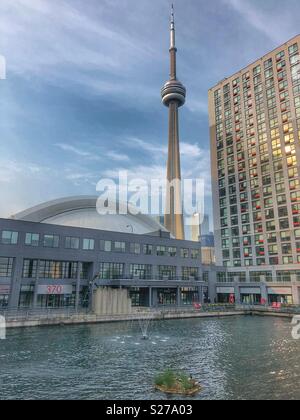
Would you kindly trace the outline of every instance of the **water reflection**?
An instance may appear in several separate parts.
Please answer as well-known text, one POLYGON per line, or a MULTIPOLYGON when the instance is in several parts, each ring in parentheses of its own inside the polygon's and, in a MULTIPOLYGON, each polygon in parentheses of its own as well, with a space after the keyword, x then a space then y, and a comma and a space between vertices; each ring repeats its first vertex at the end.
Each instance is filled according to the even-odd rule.
POLYGON ((125 323, 69 327, 44 328, 9 331, 7 340, 0 342, 1 389, 0 399, 18 398, 23 399, 118 399, 162 399, 166 397, 153 390, 153 378, 157 372, 167 367, 183 369, 191 374, 203 384, 203 392, 196 398, 205 399, 255 399, 259 398, 272 399, 276 398, 293 399, 300 398, 300 361, 299 356, 300 342, 292 340, 290 322, 283 319, 255 317, 235 317, 220 319, 167 321, 154 323, 150 331, 149 340, 142 340, 137 324, 125 323))

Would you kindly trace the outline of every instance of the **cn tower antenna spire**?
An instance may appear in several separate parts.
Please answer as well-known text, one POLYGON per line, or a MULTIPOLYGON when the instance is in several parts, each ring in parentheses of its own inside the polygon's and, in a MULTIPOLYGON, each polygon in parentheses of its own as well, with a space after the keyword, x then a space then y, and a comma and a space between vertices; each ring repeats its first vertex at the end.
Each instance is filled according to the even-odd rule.
POLYGON ((176 56, 177 50, 176 46, 175 27, 174 6, 172 3, 171 12, 171 16, 170 37, 170 79, 172 80, 176 80, 176 56))
POLYGON ((171 11, 171 24, 175 25, 173 24, 175 24, 174 13, 174 5, 172 2, 171 11))

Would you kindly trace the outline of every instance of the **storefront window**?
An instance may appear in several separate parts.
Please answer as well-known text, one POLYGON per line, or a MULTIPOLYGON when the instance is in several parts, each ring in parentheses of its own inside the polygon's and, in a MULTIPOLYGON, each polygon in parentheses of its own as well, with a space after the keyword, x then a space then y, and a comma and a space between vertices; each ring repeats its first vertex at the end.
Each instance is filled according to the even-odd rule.
POLYGON ((177 289, 158 289, 158 304, 161 305, 176 305, 177 303, 177 289))

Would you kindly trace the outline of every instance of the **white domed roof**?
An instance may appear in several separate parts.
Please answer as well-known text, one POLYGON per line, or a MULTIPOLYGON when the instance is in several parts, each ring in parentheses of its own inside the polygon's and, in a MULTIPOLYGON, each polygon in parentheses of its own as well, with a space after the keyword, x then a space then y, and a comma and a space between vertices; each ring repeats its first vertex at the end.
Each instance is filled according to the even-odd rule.
POLYGON ((136 215, 129 214, 125 215, 99 215, 96 208, 97 197, 91 196, 74 197, 64 198, 44 203, 12 216, 13 219, 33 222, 92 229, 126 233, 147 234, 159 231, 166 231, 166 229, 153 218, 149 216, 140 214, 136 215))

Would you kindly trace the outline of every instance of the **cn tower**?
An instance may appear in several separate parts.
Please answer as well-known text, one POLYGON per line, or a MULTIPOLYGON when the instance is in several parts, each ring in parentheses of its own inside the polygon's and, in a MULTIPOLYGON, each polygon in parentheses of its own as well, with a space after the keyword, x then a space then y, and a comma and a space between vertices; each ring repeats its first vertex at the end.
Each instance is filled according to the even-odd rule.
POLYGON ((184 105, 186 96, 186 89, 177 78, 176 69, 176 55, 177 51, 175 39, 174 5, 172 5, 170 36, 170 80, 164 86, 161 92, 163 104, 169 108, 169 132, 168 151, 167 174, 166 206, 164 223, 166 228, 176 239, 183 240, 185 236, 184 233, 184 222, 182 206, 181 179, 180 149, 179 132, 179 124, 178 111, 180 107, 184 105))

